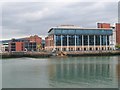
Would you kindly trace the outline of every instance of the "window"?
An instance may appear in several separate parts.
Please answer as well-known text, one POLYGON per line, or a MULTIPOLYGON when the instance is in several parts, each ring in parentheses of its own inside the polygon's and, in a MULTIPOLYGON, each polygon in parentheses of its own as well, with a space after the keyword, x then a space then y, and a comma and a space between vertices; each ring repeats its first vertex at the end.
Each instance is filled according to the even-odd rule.
POLYGON ((96 37, 96 41, 95 39, 96 45, 100 45, 100 36, 98 35, 94 36, 96 37))
POLYGON ((75 36, 73 35, 69 35, 69 46, 74 46, 75 44, 75 36))
POLYGON ((82 44, 82 35, 76 35, 76 46, 81 46, 82 44))
POLYGON ((61 46, 61 35, 56 35, 56 46, 61 46))
POLYGON ((67 35, 64 35, 62 36, 63 46, 67 46, 67 35))
POLYGON ((103 35, 101 37, 101 45, 106 45, 106 37, 107 36, 103 35))
POLYGON ((90 35, 89 38, 89 45, 94 45, 94 35, 90 35))
POLYGON ((107 45, 109 45, 109 36, 107 34, 107 45))
POLYGON ((86 35, 82 36, 84 37, 84 45, 88 45, 88 36, 86 35))

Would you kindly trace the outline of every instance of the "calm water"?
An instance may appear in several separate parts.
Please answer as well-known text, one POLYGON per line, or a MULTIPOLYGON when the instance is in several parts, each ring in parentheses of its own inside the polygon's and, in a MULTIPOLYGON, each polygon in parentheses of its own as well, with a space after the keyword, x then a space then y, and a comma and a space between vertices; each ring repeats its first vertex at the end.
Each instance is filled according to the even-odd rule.
POLYGON ((105 57, 79 57, 59 58, 45 58, 41 59, 31 58, 26 58, 10 59, 6 59, 2 61, 2 71, 3 69, 2 76, 2 84, 3 88, 109 88, 117 88, 119 84, 118 81, 118 77, 120 74, 118 74, 118 72, 120 69, 120 64, 118 64, 119 60, 120 60, 120 56, 115 56, 107 57, 103 56, 105 57))

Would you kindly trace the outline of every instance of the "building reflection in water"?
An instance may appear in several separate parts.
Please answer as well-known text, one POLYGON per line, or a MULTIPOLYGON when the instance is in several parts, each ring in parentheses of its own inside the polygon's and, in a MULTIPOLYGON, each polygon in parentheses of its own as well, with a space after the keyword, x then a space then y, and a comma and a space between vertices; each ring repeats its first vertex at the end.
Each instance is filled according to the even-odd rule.
MULTIPOLYGON (((97 88, 104 87, 109 87, 114 88, 118 87, 118 82, 116 77, 117 75, 116 66, 118 62, 117 59, 117 57, 103 57, 99 58, 95 57, 88 57, 84 58, 80 57, 82 58, 70 58, 69 57, 67 61, 66 59, 68 58, 59 58, 55 63, 56 64, 50 64, 49 69, 49 75, 50 83, 52 82, 51 86, 59 87, 61 85, 62 85, 61 87, 70 87, 71 84, 71 87, 76 85, 78 87, 99 87, 97 88), (117 60, 114 60, 115 59, 117 60)), ((51 60, 49 61, 53 61, 55 60, 51 60)))

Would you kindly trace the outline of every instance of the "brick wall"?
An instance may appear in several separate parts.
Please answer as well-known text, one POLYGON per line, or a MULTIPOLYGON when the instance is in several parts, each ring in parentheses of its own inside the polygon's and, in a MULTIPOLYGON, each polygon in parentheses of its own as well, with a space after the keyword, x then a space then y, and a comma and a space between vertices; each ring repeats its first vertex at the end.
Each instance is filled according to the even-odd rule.
POLYGON ((97 26, 99 28, 110 28, 110 24, 108 23, 98 23, 97 26))
POLYGON ((116 23, 116 43, 119 44, 120 44, 120 23, 116 23))

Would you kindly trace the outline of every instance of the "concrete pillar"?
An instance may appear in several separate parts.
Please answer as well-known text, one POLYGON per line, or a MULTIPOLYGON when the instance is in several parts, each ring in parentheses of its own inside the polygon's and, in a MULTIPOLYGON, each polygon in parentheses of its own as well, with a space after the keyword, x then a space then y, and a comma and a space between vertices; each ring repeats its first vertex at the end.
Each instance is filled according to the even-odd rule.
POLYGON ((94 34, 94 50, 96 50, 95 47, 96 43, 96 39, 94 34))
POLYGON ((75 52, 76 50, 76 34, 75 36, 75 52))
POLYGON ((67 35, 67 51, 69 51, 69 35, 67 35))
POLYGON ((61 52, 62 50, 63 42, 63 38, 61 34, 61 52))

